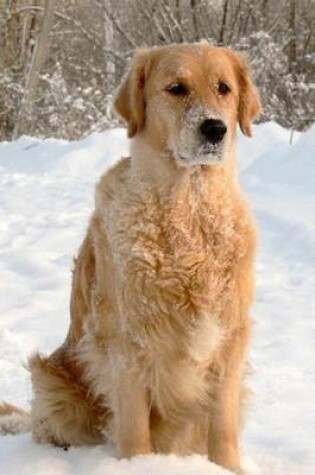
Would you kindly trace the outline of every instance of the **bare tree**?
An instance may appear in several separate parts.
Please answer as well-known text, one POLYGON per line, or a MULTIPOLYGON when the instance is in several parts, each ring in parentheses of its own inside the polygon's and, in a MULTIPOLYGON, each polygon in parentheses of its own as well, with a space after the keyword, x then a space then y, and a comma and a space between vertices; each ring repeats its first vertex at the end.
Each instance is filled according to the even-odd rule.
POLYGON ((297 41, 296 20, 296 0, 290 0, 289 22, 289 24, 291 35, 290 41, 289 56, 289 63, 290 71, 294 73, 294 65, 296 64, 297 56, 297 41))
POLYGON ((24 97, 22 103, 17 120, 14 132, 14 137, 18 136, 23 127, 23 121, 26 120, 28 114, 34 98, 39 80, 39 74, 44 63, 49 51, 49 33, 53 22, 54 14, 55 0, 46 0, 45 5, 41 29, 39 33, 33 53, 28 73, 26 78, 25 91, 24 97))
POLYGON ((219 44, 224 44, 225 34, 226 34, 227 22, 228 4, 228 0, 225 0, 224 2, 223 9, 223 13, 220 31, 219 38, 219 44))
POLYGON ((256 81, 262 94, 265 113, 262 120, 273 119, 286 126, 304 128, 312 119, 312 83, 314 75, 315 19, 314 0, 278 0, 274 2, 267 0, 89 0, 66 1, 62 0, 0 0, 0 139, 11 138, 13 129, 16 137, 21 133, 76 138, 95 130, 111 126, 115 123, 109 105, 112 101, 113 93, 125 70, 126 61, 130 58, 137 47, 167 44, 174 42, 188 42, 206 39, 213 44, 223 44, 245 52, 251 61, 256 81))
POLYGON ((9 81, 14 83, 17 79, 21 67, 20 54, 20 33, 21 29, 20 25, 19 4, 18 0, 9 0, 2 8, 2 20, 4 33, 2 37, 2 42, 1 47, 2 53, 0 57, 0 72, 2 75, 2 88, 0 85, 0 137, 6 137, 13 129, 13 118, 15 110, 14 104, 12 99, 6 91, 9 81), (10 70, 10 76, 5 76, 6 70, 10 70))

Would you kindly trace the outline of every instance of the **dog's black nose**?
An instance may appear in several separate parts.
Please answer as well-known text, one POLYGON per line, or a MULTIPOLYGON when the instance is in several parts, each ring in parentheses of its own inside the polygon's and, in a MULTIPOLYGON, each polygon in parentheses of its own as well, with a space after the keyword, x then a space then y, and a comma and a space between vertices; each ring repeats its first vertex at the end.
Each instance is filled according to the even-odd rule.
POLYGON ((219 143, 223 138, 226 132, 227 132, 227 128, 223 121, 215 119, 206 119, 201 123, 200 127, 200 131, 202 134, 207 140, 208 141, 213 144, 219 143))

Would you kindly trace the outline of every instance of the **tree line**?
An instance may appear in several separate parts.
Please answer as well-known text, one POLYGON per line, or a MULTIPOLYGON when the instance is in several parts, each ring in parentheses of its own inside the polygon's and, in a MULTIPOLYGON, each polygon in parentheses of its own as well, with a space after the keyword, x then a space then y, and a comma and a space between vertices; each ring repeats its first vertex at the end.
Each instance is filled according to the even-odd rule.
POLYGON ((126 68, 126 63, 137 47, 206 40, 213 44, 231 47, 246 54, 252 67, 254 79, 261 93, 264 111, 260 120, 274 120, 284 126, 299 130, 307 128, 314 119, 315 91, 314 83, 315 71, 315 0, 188 0, 73 0, 0 0, 0 140, 10 140, 24 134, 75 139, 116 124, 111 108, 113 94, 126 68))

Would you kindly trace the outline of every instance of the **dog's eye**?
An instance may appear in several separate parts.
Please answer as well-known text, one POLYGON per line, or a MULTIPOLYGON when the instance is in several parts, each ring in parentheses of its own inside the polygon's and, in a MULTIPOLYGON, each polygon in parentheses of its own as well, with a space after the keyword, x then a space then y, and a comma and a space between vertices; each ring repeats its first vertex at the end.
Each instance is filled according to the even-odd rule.
POLYGON ((229 87, 226 83, 222 82, 219 82, 218 85, 218 91, 220 95, 224 95, 228 94, 229 91, 230 93, 230 89, 229 87))
POLYGON ((174 83, 167 87, 167 91, 173 95, 183 96, 187 94, 188 92, 188 90, 186 86, 180 83, 174 83))

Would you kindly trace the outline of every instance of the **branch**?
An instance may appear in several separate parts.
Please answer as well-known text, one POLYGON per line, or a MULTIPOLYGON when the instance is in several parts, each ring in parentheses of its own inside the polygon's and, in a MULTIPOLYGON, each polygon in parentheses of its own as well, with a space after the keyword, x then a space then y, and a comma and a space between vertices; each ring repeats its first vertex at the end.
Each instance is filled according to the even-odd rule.
POLYGON ((98 0, 95 0, 99 7, 103 9, 105 9, 104 10, 106 14, 112 22, 115 28, 133 49, 137 49, 138 45, 133 39, 120 25, 114 13, 109 11, 105 2, 102 2, 98 0))
POLYGON ((162 5, 163 3, 164 8, 168 15, 170 20, 172 21, 173 25, 172 25, 177 32, 179 36, 179 40, 182 42, 184 42, 184 38, 181 24, 179 23, 172 10, 169 4, 167 4, 165 0, 163 0, 162 5))

